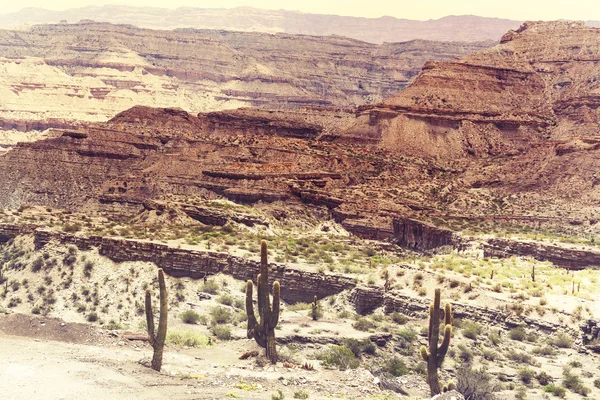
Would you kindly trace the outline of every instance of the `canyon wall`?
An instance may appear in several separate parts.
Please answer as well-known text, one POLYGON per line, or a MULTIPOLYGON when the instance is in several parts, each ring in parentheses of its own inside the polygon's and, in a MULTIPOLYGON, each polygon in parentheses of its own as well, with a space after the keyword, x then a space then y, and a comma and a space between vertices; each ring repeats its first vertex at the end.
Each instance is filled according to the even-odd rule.
POLYGON ((194 113, 245 107, 297 108, 303 106, 324 106, 347 107, 361 104, 378 102, 404 88, 428 59, 447 60, 474 52, 491 45, 487 43, 430 42, 422 41, 376 45, 339 36, 328 37, 186 29, 174 31, 143 29, 128 25, 88 22, 73 24, 40 25, 18 30, 0 30, 0 128, 22 130, 72 126, 79 121, 105 121, 122 111, 136 105, 156 107, 178 107, 194 113))

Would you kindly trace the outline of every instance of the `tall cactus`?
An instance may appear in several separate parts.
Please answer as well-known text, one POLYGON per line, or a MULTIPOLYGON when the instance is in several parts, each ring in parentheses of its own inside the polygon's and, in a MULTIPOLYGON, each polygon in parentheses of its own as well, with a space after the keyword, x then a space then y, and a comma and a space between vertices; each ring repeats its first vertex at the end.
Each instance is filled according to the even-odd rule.
POLYGON ((441 388, 438 376, 438 370, 441 366, 448 350, 452 333, 452 308, 450 303, 446 303, 444 310, 444 330, 442 344, 438 345, 439 340, 440 320, 440 304, 441 290, 437 287, 435 290, 434 302, 430 307, 429 332, 428 338, 429 340, 429 348, 422 346, 420 352, 423 360, 427 362, 427 382, 430 387, 431 396, 441 393, 441 388))
POLYGON ((255 316, 252 300, 253 292, 253 283, 250 279, 246 285, 246 310, 248 318, 247 333, 248 338, 254 338, 259 345, 266 349, 266 357, 273 363, 277 363, 277 354, 275 336, 274 330, 278 323, 280 311, 280 285, 278 281, 273 282, 273 299, 272 308, 269 300, 268 279, 267 243, 263 240, 261 244, 261 254, 260 273, 257 278, 257 288, 259 320, 258 322, 255 316))
POLYGON ((151 368, 157 371, 161 371, 164 345, 167 331, 167 319, 168 315, 167 302, 167 292, 165 282, 164 273, 162 269, 158 269, 158 278, 160 298, 159 323, 157 332, 155 335, 154 321, 150 289, 146 290, 145 297, 145 308, 148 334, 150 343, 154 350, 153 356, 151 364, 151 368))
POLYGON ((313 302, 311 304, 311 314, 312 318, 314 321, 318 320, 319 316, 319 305, 317 296, 315 294, 313 302))

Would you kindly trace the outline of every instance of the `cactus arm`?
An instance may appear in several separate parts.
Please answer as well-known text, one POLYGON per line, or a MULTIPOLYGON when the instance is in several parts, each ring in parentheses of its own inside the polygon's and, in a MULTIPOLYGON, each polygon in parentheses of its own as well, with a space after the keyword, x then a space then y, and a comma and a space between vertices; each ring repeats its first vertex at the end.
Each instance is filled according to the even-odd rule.
POLYGON ((449 347, 452 331, 452 326, 450 325, 445 325, 444 331, 444 335, 443 340, 438 350, 437 359, 437 363, 438 369, 442 364, 449 347))
POLYGON ((260 321, 261 319, 261 327, 262 325, 262 320, 264 317, 263 313, 264 311, 262 305, 264 302, 264 291, 262 288, 262 278, 260 273, 257 277, 257 307, 259 315, 260 321))
POLYGON ((444 320, 444 324, 447 325, 452 325, 453 321, 453 317, 452 306, 450 303, 446 303, 444 311, 445 313, 444 320))
POLYGON ((246 301, 245 306, 246 304, 247 322, 247 337, 251 339, 254 335, 254 331, 257 324, 257 321, 255 316, 254 311, 252 300, 253 290, 253 285, 252 281, 248 280, 246 284, 246 301))
POLYGON ((441 292, 439 288, 435 290, 434 302, 430 310, 430 334, 431 332, 429 347, 429 353, 434 355, 437 354, 438 345, 439 329, 440 324, 439 319, 440 302, 441 292))
POLYGON ((279 318, 280 312, 280 285, 278 281, 273 282, 273 301, 272 310, 269 323, 269 327, 273 329, 277 326, 279 318))
POLYGON ((149 344, 154 347, 155 339, 154 320, 153 316, 152 305, 151 294, 149 290, 146 290, 145 295, 145 309, 149 344))

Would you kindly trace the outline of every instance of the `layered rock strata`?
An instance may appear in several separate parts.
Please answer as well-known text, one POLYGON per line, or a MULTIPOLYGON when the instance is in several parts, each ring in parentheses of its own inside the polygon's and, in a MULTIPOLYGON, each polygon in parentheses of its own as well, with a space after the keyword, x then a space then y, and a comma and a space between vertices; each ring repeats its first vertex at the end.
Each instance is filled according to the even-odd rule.
POLYGON ((312 105, 344 107, 381 101, 405 87, 428 59, 445 60, 483 49, 491 43, 440 43, 423 41, 375 45, 339 36, 326 37, 184 29, 173 31, 141 29, 130 25, 115 25, 104 23, 83 22, 75 24, 40 25, 23 30, 0 30, 0 127, 22 130, 69 127, 80 121, 105 121, 118 113, 135 105, 158 107, 179 107, 194 113, 236 108, 245 106, 287 108, 312 105))

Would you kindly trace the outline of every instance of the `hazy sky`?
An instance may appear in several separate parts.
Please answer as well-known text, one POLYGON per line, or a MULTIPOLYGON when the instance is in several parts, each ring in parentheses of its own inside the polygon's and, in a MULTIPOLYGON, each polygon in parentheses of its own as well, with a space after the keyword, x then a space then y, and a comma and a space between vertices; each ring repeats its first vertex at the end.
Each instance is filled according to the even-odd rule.
POLYGON ((521 20, 546 20, 561 19, 584 20, 600 20, 600 2, 596 0, 574 0, 570 1, 546 0, 434 0, 282 0, 138 0, 24 0, 17 1, 0 0, 0 14, 17 11, 25 7, 40 7, 55 10, 61 10, 89 5, 120 4, 174 8, 185 6, 205 8, 230 8, 240 6, 252 6, 258 8, 296 10, 308 13, 319 13, 371 17, 390 15, 395 17, 422 20, 438 18, 447 15, 459 15, 470 14, 489 17, 507 18, 521 20))

